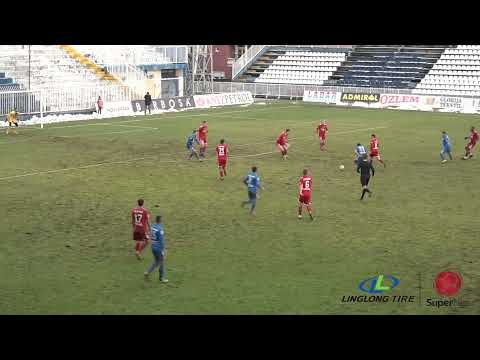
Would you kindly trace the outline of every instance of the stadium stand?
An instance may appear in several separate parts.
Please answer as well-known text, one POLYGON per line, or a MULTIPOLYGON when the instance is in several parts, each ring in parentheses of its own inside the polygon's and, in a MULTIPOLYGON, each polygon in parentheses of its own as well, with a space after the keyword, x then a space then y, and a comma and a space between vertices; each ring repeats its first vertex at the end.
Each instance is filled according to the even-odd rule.
POLYGON ((112 45, 107 47, 103 46, 89 45, 74 45, 75 49, 90 57, 99 64, 107 66, 108 65, 118 65, 127 63, 135 66, 159 64, 169 63, 170 61, 164 54, 160 52, 156 46, 146 45, 148 46, 138 45, 129 46, 121 45, 112 45))
POLYGON ((340 46, 328 48, 313 46, 295 49, 290 46, 268 46, 238 77, 238 81, 265 83, 317 85, 384 88, 414 89, 436 63, 448 46, 439 45, 383 45, 379 46, 367 45, 359 45, 357 46, 340 46))
POLYGON ((5 76, 5 72, 0 72, 0 92, 21 90, 22 88, 20 84, 14 82, 13 79, 5 76))
POLYGON ((0 48, 0 67, 7 75, 15 80, 26 88, 29 83, 31 89, 57 88, 66 86, 87 87, 96 86, 105 83, 100 79, 84 66, 70 57, 66 52, 55 45, 39 45, 31 46, 30 55, 27 46, 21 45, 2 45, 0 48))
POLYGON ((324 83, 329 77, 345 59, 348 48, 342 49, 343 48, 294 49, 273 47, 263 54, 239 78, 240 81, 252 81, 260 83, 278 83, 301 84, 311 84, 320 85, 324 83))
POLYGON ((346 60, 334 73, 330 79, 329 84, 339 86, 372 87, 382 88, 386 87, 391 88, 407 88, 411 89, 415 87, 435 64, 446 47, 445 46, 417 45, 390 45, 386 46, 355 46, 354 50, 347 56, 346 60))
POLYGON ((430 71, 417 86, 413 93, 418 94, 476 96, 480 96, 480 45, 458 45, 458 47, 452 48, 447 48, 437 62, 435 63, 430 71))
POLYGON ((287 51, 286 53, 277 57, 268 68, 263 71, 255 80, 256 82, 273 83, 315 84, 322 85, 345 59, 346 55, 342 52, 320 52, 312 51, 308 52, 298 51, 287 51))

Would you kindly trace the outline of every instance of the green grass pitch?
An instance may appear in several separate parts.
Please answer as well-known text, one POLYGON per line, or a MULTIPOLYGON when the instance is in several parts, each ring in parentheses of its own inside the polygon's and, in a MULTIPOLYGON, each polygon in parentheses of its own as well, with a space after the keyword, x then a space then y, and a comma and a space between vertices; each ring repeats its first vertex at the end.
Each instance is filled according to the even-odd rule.
POLYGON ((18 135, 2 133, 0 140, 0 191, 2 202, 0 209, 0 314, 476 314, 480 313, 480 196, 480 157, 467 161, 460 160, 470 125, 480 126, 478 116, 454 114, 327 107, 285 101, 269 104, 72 123, 20 128, 18 135), (135 259, 129 212, 141 196, 152 215, 163 215, 167 245, 166 274, 171 283, 144 282, 143 273, 152 260, 149 247, 142 262, 135 259), (376 163, 376 174, 370 185, 374 195, 360 203, 360 183, 353 164, 353 146, 358 142, 368 145, 371 132, 377 133, 387 169, 376 163), (342 296, 363 295, 357 286, 361 280, 380 274, 394 274, 401 282, 389 295, 417 296, 414 303, 342 303, 342 296), (471 306, 434 308, 425 305, 425 298, 438 298, 432 284, 436 274, 447 269, 459 271, 465 281, 457 298, 468 301, 471 306), (185 138, 203 119, 209 122, 209 150, 206 162, 186 161, 185 138), (306 166, 313 176, 313 203, 316 221, 296 218, 298 179, 306 166), (256 165, 266 190, 258 201, 256 218, 240 207, 247 194, 242 180, 252 165, 256 165), (225 138, 231 149, 227 179, 220 183, 213 150, 219 138, 225 138), (439 158, 441 129, 451 134, 455 160, 442 165, 439 158), (286 127, 291 128, 289 159, 283 162, 275 147, 276 136, 286 127), (314 129, 319 119, 326 119, 329 125, 327 152, 320 152, 314 129))

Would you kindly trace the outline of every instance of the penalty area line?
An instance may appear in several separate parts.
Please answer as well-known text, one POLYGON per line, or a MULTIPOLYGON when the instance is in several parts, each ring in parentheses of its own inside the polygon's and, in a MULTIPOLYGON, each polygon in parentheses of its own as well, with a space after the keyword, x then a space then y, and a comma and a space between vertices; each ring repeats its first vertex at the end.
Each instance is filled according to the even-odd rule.
MULTIPOLYGON (((0 177, 0 181, 40 175, 54 174, 64 172, 80 170, 93 168, 97 167, 114 165, 121 164, 127 164, 133 162, 138 162, 146 160, 154 160, 157 156, 148 156, 144 157, 131 159, 108 162, 103 162, 95 164, 84 165, 84 166, 66 168, 41 171, 34 172, 16 175, 4 177, 0 177)), ((192 162, 189 160, 155 160, 155 164, 162 163, 185 163, 192 162)), ((264 153, 245 155, 231 156, 231 158, 237 158, 250 157, 261 156, 274 153, 274 151, 264 153)), ((217 160, 215 159, 211 158, 203 161, 203 162, 217 160)))
MULTIPOLYGON (((40 175, 53 174, 71 171, 75 171, 104 166, 108 166, 120 164, 127 164, 138 161, 151 160, 158 158, 157 156, 147 156, 143 157, 109 162, 104 162, 76 167, 40 171, 22 174, 3 177, 0 177, 0 181, 29 177, 40 175)), ((246 155, 233 155, 229 158, 242 158, 257 157, 275 153, 277 150, 272 151, 246 155)), ((156 164, 163 163, 172 163, 176 164, 183 163, 188 163, 192 161, 185 159, 183 160, 156 160, 156 164)), ((337 135, 362 131, 384 128, 388 127, 372 127, 370 128, 357 129, 355 130, 334 133, 337 135)), ((216 161, 216 158, 210 158, 203 161, 216 161)), ((299 140, 308 138, 304 137, 295 139, 299 140)), ((311 136, 307 137, 311 139, 311 136)))

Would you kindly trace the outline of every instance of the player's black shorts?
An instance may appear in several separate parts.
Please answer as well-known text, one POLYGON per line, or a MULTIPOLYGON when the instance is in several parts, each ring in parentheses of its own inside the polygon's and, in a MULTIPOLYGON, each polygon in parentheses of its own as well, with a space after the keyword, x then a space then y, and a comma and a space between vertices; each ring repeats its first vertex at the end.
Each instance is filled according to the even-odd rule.
POLYGON ((362 186, 367 186, 369 182, 370 178, 370 176, 362 176, 361 175, 360 180, 362 186))
POLYGON ((256 198, 256 193, 248 191, 248 196, 250 200, 255 200, 256 198))

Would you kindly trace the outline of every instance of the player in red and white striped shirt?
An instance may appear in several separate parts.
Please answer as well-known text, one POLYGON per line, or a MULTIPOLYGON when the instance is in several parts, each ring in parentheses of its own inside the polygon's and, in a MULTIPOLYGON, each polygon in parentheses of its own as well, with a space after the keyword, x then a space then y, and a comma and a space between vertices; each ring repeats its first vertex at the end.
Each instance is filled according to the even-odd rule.
POLYGON ((321 123, 317 126, 316 131, 319 137, 320 143, 320 150, 323 151, 325 150, 326 135, 328 132, 328 127, 325 121, 321 121, 321 123))
POLYGON ((224 139, 221 139, 220 142, 221 143, 216 146, 216 151, 218 163, 220 178, 220 180, 224 180, 224 176, 226 176, 226 167, 229 150, 228 149, 228 145, 226 144, 225 143, 224 139))
POLYGON ((282 157, 285 161, 287 158, 287 151, 289 147, 288 140, 288 134, 290 130, 291 129, 285 129, 287 130, 283 131, 282 132, 277 139, 276 143, 277 147, 281 153, 282 155, 282 157))
POLYGON ((304 168, 303 175, 299 181, 299 193, 298 214, 298 218, 301 219, 302 215, 303 206, 306 206, 311 220, 313 220, 312 207, 311 203, 312 185, 312 177, 308 174, 308 170, 304 168))
POLYGON ((370 147, 370 162, 373 163, 373 159, 375 158, 384 165, 385 168, 386 166, 386 165, 384 161, 381 157, 379 153, 379 143, 377 138, 375 134, 372 134, 371 136, 370 147))
POLYGON ((208 128, 208 124, 206 120, 204 120, 200 126, 198 130, 198 138, 200 145, 200 160, 204 159, 208 144, 207 139, 208 128))
POLYGON ((464 157, 463 158, 464 160, 469 159, 473 157, 472 153, 475 147, 477 142, 479 139, 479 135, 476 129, 472 125, 471 129, 471 133, 469 137, 465 137, 465 140, 469 139, 469 143, 467 144, 465 148, 466 152, 464 157))
POLYGON ((144 200, 140 198, 137 202, 138 206, 131 210, 131 220, 133 231, 133 239, 135 242, 135 253, 137 258, 141 261, 141 253, 148 243, 150 228, 149 218, 150 216, 148 211, 144 207, 144 200))

